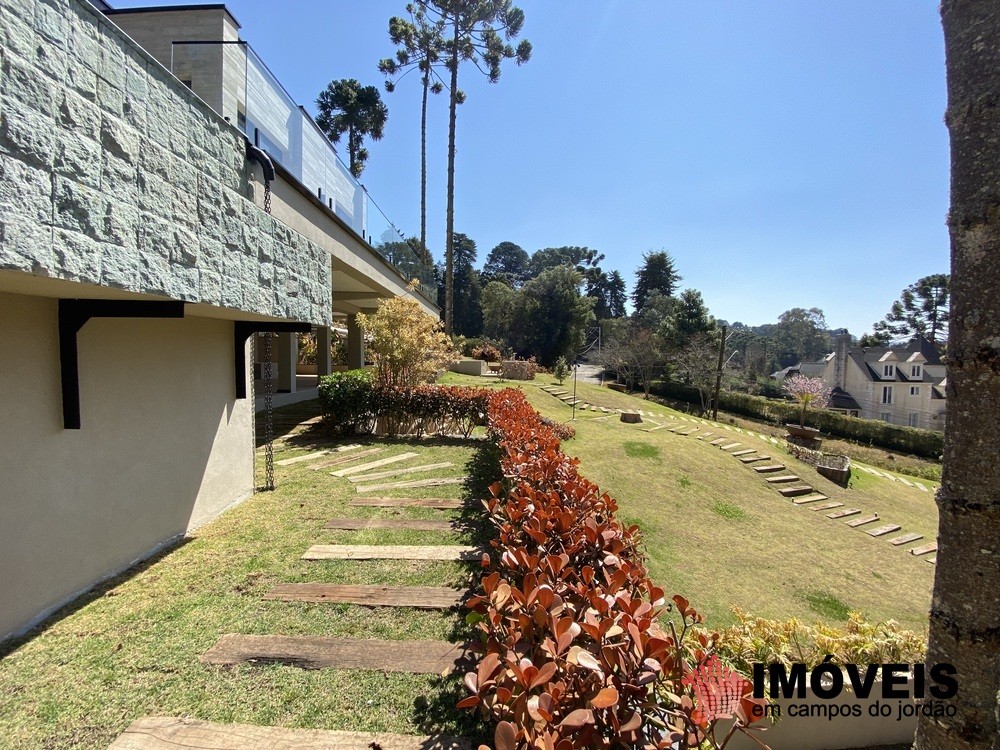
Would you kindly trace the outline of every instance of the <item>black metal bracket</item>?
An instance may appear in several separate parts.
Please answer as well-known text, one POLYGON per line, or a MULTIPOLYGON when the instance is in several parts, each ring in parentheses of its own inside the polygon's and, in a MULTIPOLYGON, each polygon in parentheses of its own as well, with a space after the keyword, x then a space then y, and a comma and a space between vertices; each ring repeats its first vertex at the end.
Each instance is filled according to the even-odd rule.
POLYGON ((177 301, 148 301, 81 299, 59 299, 58 311, 61 382, 64 429, 81 429, 77 334, 90 319, 96 317, 125 318, 184 318, 184 303, 177 301))
POLYGON ((245 399, 247 395, 245 345, 249 337, 255 333, 262 332, 283 332, 306 333, 310 332, 312 327, 310 323, 290 322, 234 321, 234 351, 236 399, 245 399))

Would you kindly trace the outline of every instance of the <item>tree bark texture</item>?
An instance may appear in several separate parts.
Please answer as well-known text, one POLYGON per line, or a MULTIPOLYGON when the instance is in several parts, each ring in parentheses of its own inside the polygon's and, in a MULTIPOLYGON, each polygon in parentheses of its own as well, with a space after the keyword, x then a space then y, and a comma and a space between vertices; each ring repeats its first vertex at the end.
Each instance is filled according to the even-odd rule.
POLYGON ((421 210, 420 245, 422 254, 427 254, 426 233, 427 193, 427 171, 426 140, 428 91, 430 84, 430 68, 424 74, 422 83, 421 126, 421 210))
POLYGON ((942 485, 937 497, 940 514, 937 558, 927 664, 950 663, 956 667, 959 692, 953 703, 958 713, 951 719, 919 719, 916 750, 959 749, 1000 750, 1000 478, 1000 3, 995 0, 944 0, 941 7, 947 60, 948 106, 946 117, 951 146, 951 206, 950 215, 952 303, 950 321, 947 421, 942 485))

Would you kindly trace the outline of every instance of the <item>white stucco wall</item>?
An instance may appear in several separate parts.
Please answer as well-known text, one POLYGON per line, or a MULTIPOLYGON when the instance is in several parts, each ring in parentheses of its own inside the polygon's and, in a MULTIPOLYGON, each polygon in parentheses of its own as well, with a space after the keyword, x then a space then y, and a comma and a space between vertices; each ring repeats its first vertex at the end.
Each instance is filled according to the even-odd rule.
POLYGON ((252 399, 235 400, 232 345, 232 322, 207 318, 159 319, 91 319, 78 334, 82 430, 64 430, 62 422, 56 299, 0 293, 0 399, 0 617, 0 639, 19 631, 98 580, 121 569, 250 495, 253 488, 252 399))

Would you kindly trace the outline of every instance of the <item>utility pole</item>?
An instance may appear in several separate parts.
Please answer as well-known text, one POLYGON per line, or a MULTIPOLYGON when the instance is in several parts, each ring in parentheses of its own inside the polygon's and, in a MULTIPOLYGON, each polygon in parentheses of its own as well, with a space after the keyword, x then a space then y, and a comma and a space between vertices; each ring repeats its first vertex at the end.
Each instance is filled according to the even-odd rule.
POLYGON ((723 325, 721 329, 722 333, 720 343, 718 366, 716 377, 713 402, 713 413, 712 417, 713 421, 717 421, 718 406, 720 391, 726 341, 726 327, 723 325))

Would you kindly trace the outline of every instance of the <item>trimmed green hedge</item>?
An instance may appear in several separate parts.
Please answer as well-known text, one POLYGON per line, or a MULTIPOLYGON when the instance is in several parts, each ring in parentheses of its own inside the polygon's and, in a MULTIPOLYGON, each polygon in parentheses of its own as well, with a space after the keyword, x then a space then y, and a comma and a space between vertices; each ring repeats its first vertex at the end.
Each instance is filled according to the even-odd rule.
MULTIPOLYGON (((943 451, 943 433, 939 432, 894 425, 882 421, 850 417, 833 411, 812 409, 808 412, 807 423, 828 434, 862 443, 928 458, 938 459, 943 451)), ((724 392, 720 393, 719 408, 728 412, 766 421, 774 424, 797 423, 799 418, 799 407, 791 401, 770 399, 737 392, 724 392)), ((651 392, 657 395, 698 404, 700 400, 697 389, 669 381, 660 381, 651 388, 651 392)))

